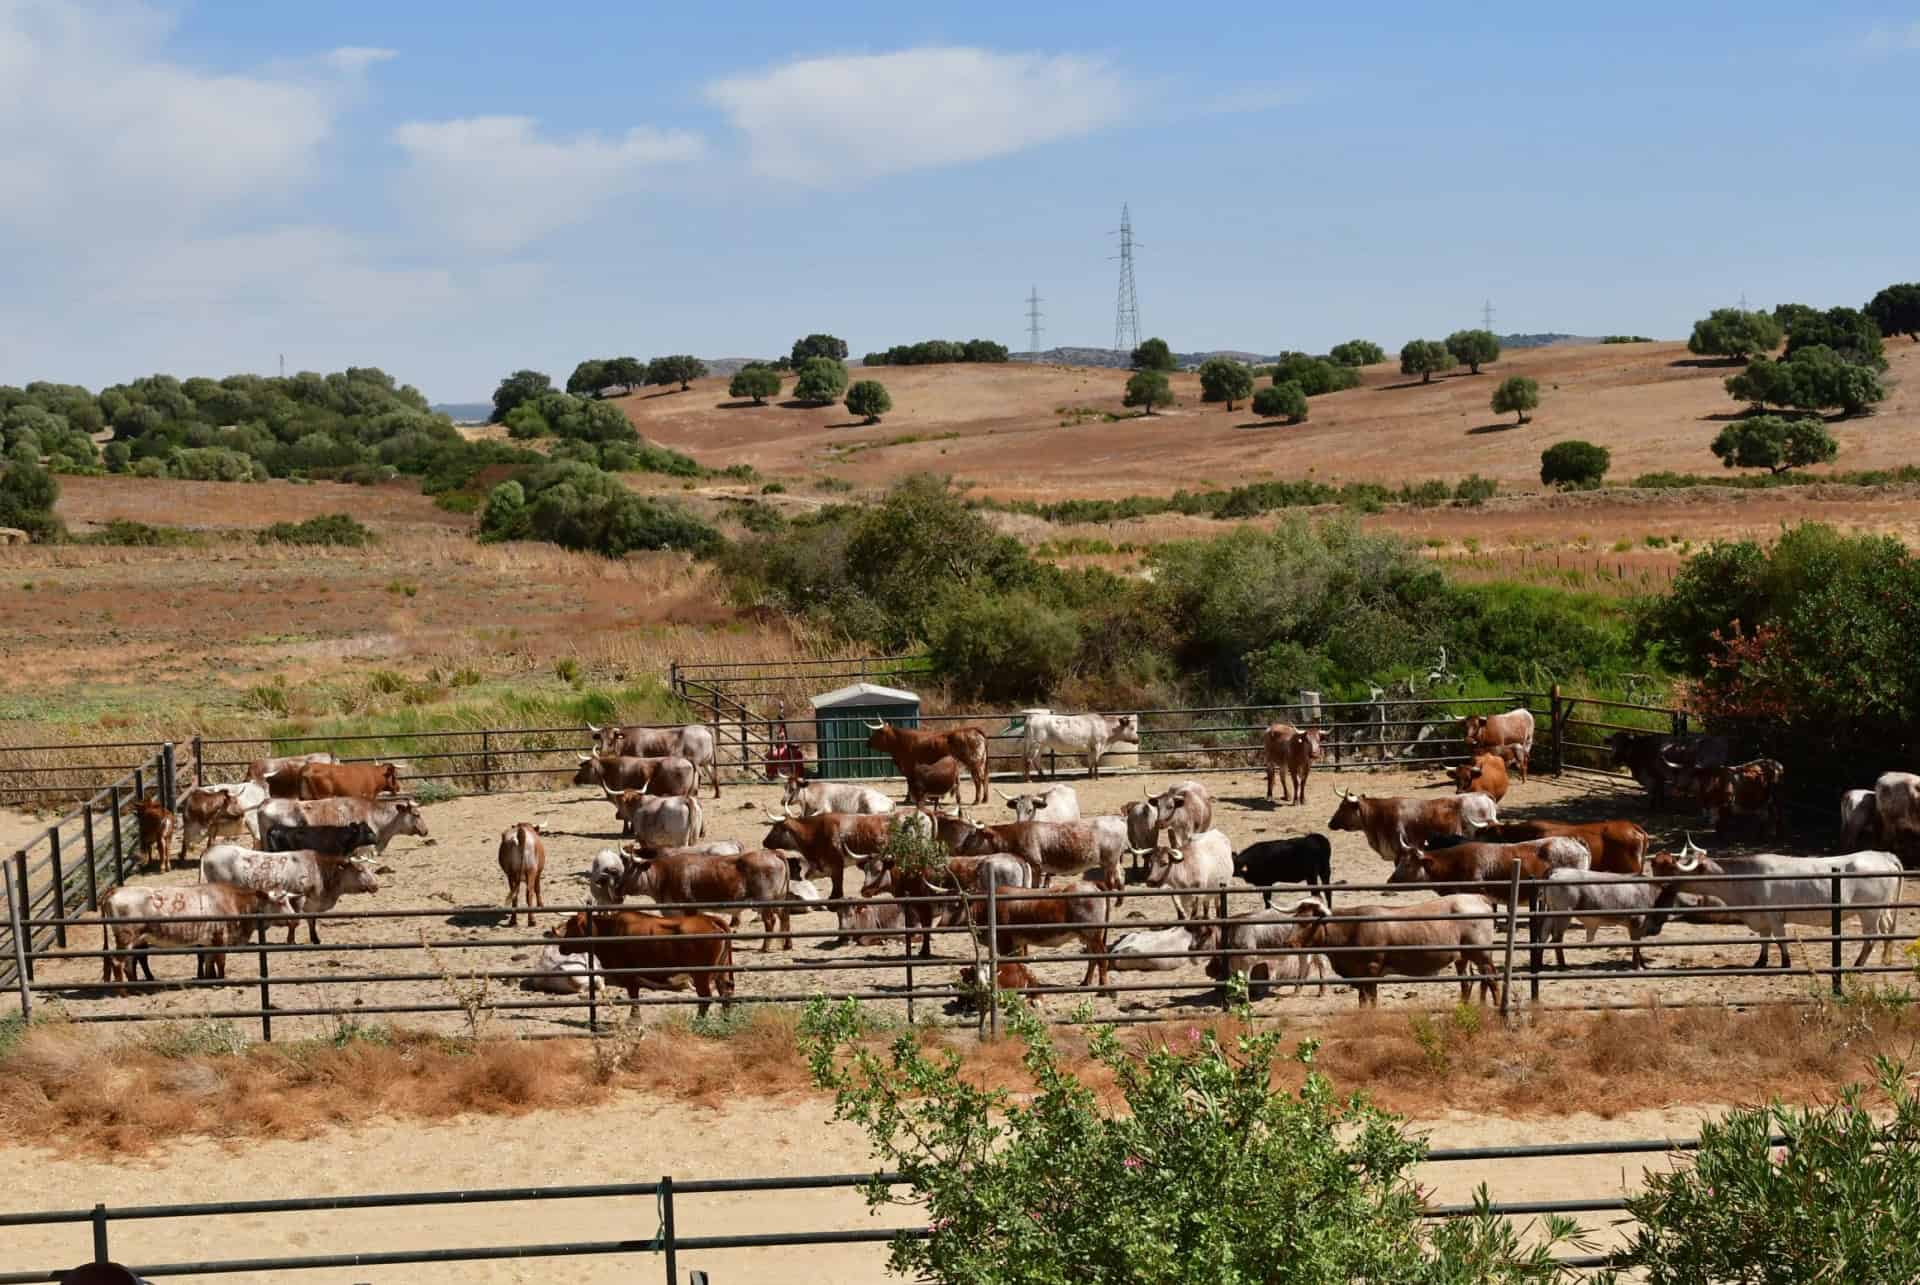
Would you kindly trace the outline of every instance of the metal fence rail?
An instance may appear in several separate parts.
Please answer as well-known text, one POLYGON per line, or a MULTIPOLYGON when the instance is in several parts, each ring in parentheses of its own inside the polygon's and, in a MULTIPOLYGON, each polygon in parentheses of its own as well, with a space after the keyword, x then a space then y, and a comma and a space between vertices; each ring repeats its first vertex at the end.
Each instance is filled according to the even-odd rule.
MULTIPOLYGON (((112 1262, 116 1229, 124 1246, 134 1235, 125 1225, 180 1217, 212 1222, 211 1240, 222 1239, 218 1219, 292 1213, 325 1214, 370 1209, 425 1209, 486 1204, 532 1204, 581 1199, 646 1201, 632 1215, 644 1227, 651 1212, 652 1232, 612 1240, 476 1246, 154 1263, 136 1258, 126 1266, 149 1278, 548 1258, 655 1254, 669 1285, 679 1285, 680 1254, 745 1249, 888 1243, 899 1238, 926 1239, 934 1233, 925 1225, 691 1236, 678 1233, 679 1201, 706 1195, 867 1189, 877 1181, 898 1188, 904 1181, 898 1173, 805 1175, 777 1178, 662 1179, 652 1182, 388 1193, 316 1197, 50 1210, 0 1214, 0 1228, 69 1226, 88 1229, 90 1262, 112 1262)), ((1422 1164, 1540 1160, 1637 1155, 1677 1156, 1699 1149, 1699 1139, 1648 1140, 1430 1149, 1422 1164)), ((1610 1195, 1587 1198, 1493 1202, 1489 1210, 1498 1217, 1529 1218, 1550 1213, 1623 1212, 1626 1198, 1610 1195)), ((55 1281, 61 1265, 0 1273, 0 1285, 55 1281)), ((1615 1254, 1562 1256, 1560 1264, 1574 1269, 1615 1265, 1615 1254)), ((1474 1214, 1471 1204, 1428 1204, 1425 1213, 1430 1221, 1474 1214)), ((1790 1145, 1788 1138, 1774 1137, 1770 1145, 1790 1145)))
MULTIPOLYGON (((714 967, 609 965, 587 952, 586 994, 489 993, 477 1002, 452 991, 452 983, 515 986, 557 974, 508 957, 552 942, 529 927, 486 939, 431 934, 426 921, 449 919, 449 908, 328 912, 314 917, 324 926, 349 924, 392 926, 378 940, 313 943, 266 939, 268 929, 292 926, 286 916, 259 916, 260 941, 231 944, 228 952, 253 956, 254 972, 222 978, 116 983, 71 975, 74 960, 170 965, 201 954, 201 947, 137 946, 39 943, 56 932, 99 922, 66 915, 24 918, 24 967, 12 982, 26 1012, 47 995, 61 998, 68 1021, 113 1023, 202 1019, 257 1022, 261 1039, 273 1040, 275 1020, 473 1013, 544 1015, 563 1029, 598 1030, 604 1015, 717 1003, 792 1005, 820 996, 904 1003, 910 1021, 934 1016, 951 1001, 980 998, 953 979, 952 966, 981 962, 991 979, 1004 959, 1002 936, 970 926, 1005 919, 992 892, 966 898, 970 921, 854 931, 881 944, 872 954, 785 956, 763 948, 790 935, 784 930, 723 929, 731 913, 818 910, 822 902, 714 902, 671 907, 676 913, 702 912, 721 917, 714 935, 732 943, 732 962, 714 967), (206 1007, 185 1012, 140 1006, 92 1007, 120 991, 133 1000, 156 991, 206 994, 206 1007), (726 973, 735 992, 706 995, 654 988, 686 973, 726 973), (369 959, 365 972, 341 973, 288 971, 308 956, 369 959), (922 936, 958 942, 967 953, 923 958, 912 953, 922 936), (762 976, 809 975, 817 984, 774 992, 756 985, 762 976), (285 987, 316 988, 301 1002, 285 1002, 285 987), (366 996, 363 987, 405 987, 398 996, 366 996)), ((1885 963, 1895 944, 1909 940, 1878 912, 1920 909, 1920 901, 1846 899, 1845 882, 1885 875, 1820 871, 1801 876, 1824 890, 1817 900, 1769 903, 1770 911, 1813 921, 1788 937, 1799 956, 1793 969, 1697 964, 1688 957, 1700 947, 1751 947, 1760 939, 1735 927, 1709 937, 1642 937, 1638 945, 1652 958, 1673 961, 1627 972, 1545 962, 1548 948, 1574 953, 1619 949, 1620 940, 1550 941, 1572 914, 1529 908, 1542 884, 1511 877, 1496 890, 1484 884, 1342 884, 1333 889, 1286 886, 1271 890, 1280 907, 1318 891, 1335 893, 1329 926, 1357 921, 1342 911, 1358 894, 1491 892, 1484 913, 1436 915, 1413 904, 1368 923, 1487 922, 1472 952, 1478 973, 1389 976, 1391 986, 1442 987, 1483 980, 1495 990, 1502 1013, 1518 1002, 1521 984, 1530 1004, 1573 983, 1596 981, 1656 987, 1669 980, 1710 977, 1730 982, 1716 1002, 1756 1002, 1730 985, 1737 979, 1798 977, 1843 994, 1847 979, 1912 978, 1913 962, 1885 963), (1859 931, 1847 932, 1843 917, 1859 916, 1859 931), (1869 962, 1877 945, 1884 962, 1869 962)), ((1128 900, 1170 895, 1165 888, 1108 891, 1109 928, 1062 951, 1019 958, 1030 964, 1224 963, 1238 973, 1261 961, 1287 974, 1272 985, 1289 985, 1319 956, 1333 965, 1329 984, 1368 993, 1380 977, 1338 977, 1342 960, 1376 948, 1328 945, 1321 936, 1255 951, 1221 945, 1220 931, 1245 922, 1233 912, 1260 908, 1261 888, 1203 889, 1208 917, 1121 919, 1128 900), (1119 954, 1112 949, 1121 934, 1178 925, 1202 931, 1189 948, 1119 954)), ((1230 992, 1218 982, 1170 971, 1122 971, 1100 980, 1022 988, 1030 1000, 1058 996, 1167 997, 1172 1004, 1228 1006, 1230 992)), ((789 934, 800 943, 839 942, 850 933, 839 927, 813 927, 803 918, 789 934)), ((1689 886, 1738 887, 1782 875, 1690 876, 1689 886)), ((955 909, 956 898, 895 898, 903 908, 955 909)), ((999 1009, 988 1002, 966 1023, 997 1034, 999 1009)), ((1644 912, 1653 920, 1700 916, 1697 908, 1674 906, 1644 912)), ((627 943, 606 925, 588 943, 601 949, 627 943)), ((608 907, 564 906, 541 911, 554 918, 608 907)), ((453 908, 456 917, 503 908, 453 908)))

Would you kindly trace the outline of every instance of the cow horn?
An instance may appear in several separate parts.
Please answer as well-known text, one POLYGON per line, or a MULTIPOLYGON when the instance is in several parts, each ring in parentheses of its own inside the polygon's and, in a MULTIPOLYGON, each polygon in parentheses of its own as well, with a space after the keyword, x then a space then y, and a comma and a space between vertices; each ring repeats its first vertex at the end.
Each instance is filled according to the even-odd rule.
POLYGON ((601 786, 604 796, 611 799, 620 797, 620 792, 615 791, 602 782, 601 786))
POLYGON ((1698 859, 1686 856, 1683 852, 1683 857, 1675 860, 1675 869, 1690 873, 1699 869, 1698 859))
POLYGON ((1171 861, 1177 863, 1183 861, 1185 858, 1184 852, 1178 848, 1169 849, 1171 861))
POLYGON ((1014 800, 996 787, 994 787, 994 792, 1005 802, 1012 803, 1014 800))
POLYGON ((1143 796, 1147 801, 1152 801, 1154 797, 1149 787, 1143 784, 1143 796))
POLYGON ((1154 850, 1151 848, 1139 848, 1129 845, 1128 851, 1133 857, 1142 858, 1150 855, 1154 850))
POLYGON ((883 721, 864 724, 870 730, 880 730, 888 725, 883 721))
POLYGON ((778 824, 792 818, 788 816, 774 814, 769 812, 764 814, 766 819, 771 823, 778 824))
POLYGON ((580 764, 584 764, 592 761, 593 755, 580 755, 578 756, 580 764))
POLYGON ((597 736, 602 728, 589 722, 585 725, 589 731, 597 736))

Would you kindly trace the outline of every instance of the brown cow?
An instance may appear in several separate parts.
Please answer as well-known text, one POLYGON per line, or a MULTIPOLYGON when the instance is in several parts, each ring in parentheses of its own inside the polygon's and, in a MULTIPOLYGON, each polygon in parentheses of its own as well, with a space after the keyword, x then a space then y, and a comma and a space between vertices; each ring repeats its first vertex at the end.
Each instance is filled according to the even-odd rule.
POLYGON ((250 784, 238 786, 193 788, 181 797, 179 807, 182 835, 180 858, 183 862, 189 858, 189 848, 195 839, 204 837, 203 853, 210 848, 216 838, 248 836, 246 797, 251 796, 255 805, 265 800, 268 794, 262 786, 250 784))
MULTIPOLYGON (((988 1000, 988 963, 979 962, 959 969, 956 988, 963 992, 961 1007, 978 1011, 988 1000)), ((1042 984, 1024 963, 1017 960, 1000 962, 994 973, 994 990, 1024 992, 1039 988, 1042 984)), ((1023 999, 1034 1009, 1041 1009, 1043 996, 1036 994, 1024 994, 1023 999)))
POLYGON ((1700 792, 1702 808, 1713 817, 1716 831, 1724 832, 1735 815, 1764 815, 1770 820, 1774 837, 1782 837, 1785 832, 1783 788, 1785 766, 1773 759, 1756 759, 1743 764, 1714 768, 1705 774, 1700 792))
POLYGON ((1328 826, 1335 831, 1361 831, 1376 854, 1398 866, 1412 860, 1436 836, 1451 834, 1470 835, 1497 820, 1497 807, 1491 799, 1479 794, 1464 794, 1441 799, 1375 798, 1346 791, 1328 826))
POLYGON ((527 928, 534 924, 532 911, 535 905, 544 905, 540 884, 546 858, 546 852, 540 826, 529 823, 516 823, 502 832, 497 852, 498 862, 508 886, 509 928, 516 923, 516 907, 524 895, 527 928))
POLYGON ((988 739, 978 727, 964 726, 942 731, 934 731, 897 727, 882 722, 869 725, 868 749, 889 753, 902 777, 910 777, 913 765, 933 763, 950 755, 969 771, 974 786, 973 806, 986 803, 988 795, 988 739))
POLYGON ((590 953, 609 985, 623 986, 634 999, 641 989, 668 990, 686 989, 677 979, 687 977, 700 998, 698 1014, 705 1017, 710 1007, 710 995, 719 994, 723 1007, 730 1007, 735 990, 732 944, 725 922, 705 914, 660 915, 638 911, 592 912, 578 911, 561 926, 556 945, 562 954, 590 953))
POLYGON ((845 940, 859 946, 892 945, 907 927, 906 906, 889 898, 874 898, 841 906, 835 911, 838 927, 845 940))
POLYGON ((572 785, 598 785, 610 793, 629 791, 647 792, 655 769, 664 759, 632 756, 592 756, 582 755, 572 785))
POLYGON ((1500 752, 1504 746, 1514 749, 1512 758, 1522 782, 1526 780, 1535 733, 1535 720, 1531 712, 1523 707, 1502 714, 1467 716, 1464 720, 1464 738, 1470 751, 1500 752))
POLYGON ((763 848, 799 853, 805 873, 831 872, 831 900, 843 899, 845 864, 881 853, 889 843, 889 827, 896 819, 890 815, 828 813, 802 818, 768 816, 772 826, 762 840, 763 848))
POLYGON ((1505 761, 1499 753, 1488 752, 1478 755, 1471 762, 1458 765, 1453 769, 1453 778, 1457 793, 1484 793, 1496 802, 1502 801, 1510 785, 1505 761))
POLYGON ((308 764, 300 769, 298 798, 305 800, 336 798, 372 799, 384 794, 391 795, 400 793, 398 770, 394 763, 352 763, 348 764, 308 764))
POLYGON ((959 792, 960 764, 957 759, 949 755, 929 763, 916 763, 907 770, 907 802, 912 805, 941 806, 948 794, 953 794, 955 806, 960 807, 959 792))
MULTIPOLYGON (((108 890, 100 899, 104 950, 127 951, 155 944, 202 948, 196 968, 196 980, 226 977, 225 951, 246 942, 257 930, 264 941, 265 921, 243 917, 291 911, 289 895, 282 891, 261 892, 225 883, 201 883, 192 885, 123 887, 108 890)), ((145 953, 127 959, 103 954, 103 983, 133 982, 141 970, 150 982, 156 979, 145 953)))
MULTIPOLYGON (((784 904, 792 897, 787 861, 782 854, 765 850, 728 855, 665 851, 640 845, 627 845, 622 855, 624 870, 620 887, 622 895, 645 895, 662 905, 752 901, 763 904, 759 914, 763 930, 762 953, 772 949, 774 933, 785 933, 782 949, 792 950, 791 908, 784 904)), ((736 928, 744 911, 736 908, 730 912, 731 925, 736 928)))
POLYGON ((1090 822, 1016 822, 974 827, 955 850, 959 855, 976 856, 1004 853, 1019 857, 1032 869, 1036 883, 1044 884, 1054 874, 1078 880, 1091 867, 1099 865, 1104 886, 1116 890, 1124 887, 1120 852, 1116 845, 1102 845, 1097 828, 1090 822))
POLYGON ((1388 883, 1477 884, 1481 886, 1463 890, 1505 902, 1516 865, 1523 880, 1545 880, 1557 869, 1587 869, 1591 857, 1584 845, 1570 838, 1556 837, 1516 843, 1469 842, 1418 854, 1412 861, 1396 867, 1388 883))
MULTIPOLYGON (((994 948, 1001 957, 1025 956, 1031 946, 1075 942, 1085 955, 1104 955, 1110 900, 1098 884, 1078 882, 1059 890, 1030 891, 1009 885, 995 888, 993 901, 973 899, 968 904, 969 919, 978 938, 987 924, 989 905, 994 909, 994 948)), ((1081 985, 1090 986, 1097 975, 1101 989, 1108 994, 1109 960, 1089 958, 1081 985)))
POLYGON ((138 838, 142 864, 165 867, 174 823, 174 816, 165 803, 153 795, 134 801, 133 808, 138 830, 138 838))
POLYGON ((299 798, 300 771, 309 763, 330 764, 338 762, 335 754, 324 752, 314 753, 266 758, 252 761, 248 767, 248 780, 267 788, 270 796, 277 798, 299 798))
MULTIPOLYGON (((1492 956, 1495 904, 1486 897, 1463 893, 1408 905, 1363 905, 1340 909, 1340 922, 1328 922, 1329 910, 1315 898, 1305 898, 1293 907, 1302 928, 1284 944, 1288 949, 1324 949, 1336 975, 1354 981, 1360 1007, 1377 1006, 1378 979, 1391 975, 1419 977, 1434 976, 1451 963, 1460 979, 1462 1004, 1472 998, 1474 986, 1468 967, 1478 972, 1483 1001, 1499 1002, 1500 992, 1492 956)), ((1207 966, 1208 975, 1224 981, 1229 967, 1228 956, 1218 955, 1207 966)))
POLYGON ((1282 801, 1305 805, 1304 789, 1313 762, 1322 756, 1322 729, 1315 727, 1299 729, 1287 722, 1277 722, 1270 725, 1264 733, 1263 742, 1266 765, 1266 798, 1272 801, 1277 773, 1284 770, 1286 779, 1282 781, 1282 801))
POLYGON ((930 877, 924 870, 908 874, 899 873, 891 857, 878 857, 863 863, 866 879, 861 891, 862 898, 875 898, 885 893, 904 900, 897 903, 903 912, 904 924, 921 932, 921 958, 930 957, 931 927, 957 921, 958 897, 952 895, 956 889, 970 896, 983 897, 987 894, 986 880, 991 879, 997 885, 1030 887, 1033 873, 1022 859, 1004 854, 975 857, 953 856, 948 859, 945 875, 930 877), (946 899, 938 901, 917 899, 937 897, 946 899))
POLYGON ((1544 820, 1502 821, 1477 831, 1476 838, 1488 842, 1509 843, 1553 837, 1575 838, 1585 845, 1591 855, 1590 869, 1601 872, 1631 875, 1640 873, 1650 838, 1643 828, 1631 821, 1615 820, 1584 823, 1572 823, 1544 820))

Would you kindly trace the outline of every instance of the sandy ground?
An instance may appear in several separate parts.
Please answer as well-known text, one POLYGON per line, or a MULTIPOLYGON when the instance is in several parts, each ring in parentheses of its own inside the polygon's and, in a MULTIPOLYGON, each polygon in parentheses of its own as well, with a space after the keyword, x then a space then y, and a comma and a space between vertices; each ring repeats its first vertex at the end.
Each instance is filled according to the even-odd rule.
MULTIPOLYGON (((394 1124, 335 1134, 318 1143, 265 1143, 232 1150, 201 1141, 175 1145, 153 1160, 102 1162, 55 1160, 16 1148, 0 1150, 0 1210, 87 1208, 97 1201, 130 1204, 654 1180, 858 1172, 871 1167, 861 1135, 818 1101, 744 1103, 715 1112, 634 1097, 597 1111, 464 1119, 440 1126, 394 1124)), ((237 1257, 646 1238, 658 1227, 654 1203, 643 1198, 252 1216, 222 1220, 214 1230, 192 1221, 155 1220, 115 1225, 109 1242, 116 1259, 131 1265, 237 1257)), ((1420 1175, 1439 1202, 1466 1202, 1483 1181, 1497 1200, 1613 1197, 1638 1187, 1643 1169, 1670 1163, 1659 1155, 1432 1164, 1420 1175)), ((915 1222, 910 1210, 889 1211, 889 1221, 869 1214, 857 1190, 683 1196, 676 1201, 676 1227, 682 1235, 867 1228, 915 1222)), ((1453 1115, 1418 1123, 1436 1147, 1694 1136, 1716 1107, 1522 1121, 1453 1115)), ((659 1257, 639 1255, 352 1269, 297 1274, 301 1282, 329 1283, 622 1282, 658 1279, 659 1257)), ((705 1269, 716 1282, 886 1281, 885 1247, 871 1244, 702 1253, 681 1256, 680 1270, 705 1269)), ((11 1229, 0 1245, 0 1270, 66 1267, 90 1256, 89 1228, 80 1226, 11 1229)), ((1614 1214, 1583 1219, 1608 1244, 1614 1214)), ((232 1280, 236 1277, 184 1276, 168 1280, 232 1280)))
MULTIPOLYGON (((416 1005, 457 1008, 456 977, 534 967, 538 933, 560 918, 548 911, 533 931, 505 926, 505 886, 495 858, 500 830, 516 820, 540 823, 549 832, 545 899, 556 906, 585 900, 583 873, 595 852, 616 842, 611 808, 594 794, 570 788, 548 792, 472 796, 428 807, 431 839, 399 838, 385 856, 391 871, 377 895, 344 899, 341 911, 425 910, 423 918, 343 920, 325 925, 323 945, 276 949, 269 959, 277 1038, 326 1033, 342 1018, 367 1019, 370 1007, 416 1005), (381 943, 379 952, 342 952, 333 947, 352 942, 381 943), (359 981, 378 973, 422 975, 415 981, 359 981)), ((907 970, 899 945, 832 948, 819 937, 767 955, 752 941, 737 945, 738 997, 795 1003, 820 992, 864 994, 904 1018, 903 987, 949 987, 972 954, 963 934, 935 938, 935 959, 907 970), (805 972, 756 972, 755 968, 792 962, 805 972)), ((1806 975, 1643 980, 1630 970, 1625 935, 1609 929, 1592 952, 1569 951, 1569 964, 1603 976, 1543 983, 1542 1001, 1559 1006, 1798 998, 1813 984, 1806 975)), ((1321 773, 1314 774, 1308 807, 1269 807, 1260 775, 1227 773, 1204 778, 1216 797, 1216 823, 1239 847, 1260 838, 1324 829, 1343 785, 1376 794, 1435 796, 1441 791, 1437 773, 1321 773)), ((38 978, 75 1017, 136 1013, 188 1018, 259 1007, 257 954, 233 955, 226 989, 174 985, 127 997, 105 997, 88 984, 100 979, 100 962, 88 957, 45 958, 35 965, 38 978)), ((1640 820, 1676 848, 1692 815, 1648 816, 1638 791, 1617 792, 1608 780, 1537 777, 1509 793, 1502 814, 1584 820, 1621 816, 1640 820)), ((1160 990, 1092 1001, 1097 1016, 1169 1019, 1218 1010, 1220 997, 1196 960, 1170 973, 1115 975, 1122 984, 1150 983, 1160 990)), ((1757 952, 1741 928, 1675 924, 1658 940, 1656 966, 1750 966, 1757 952), (1689 946, 1690 941, 1739 938, 1737 946, 1689 946)), ((588 1015, 572 1001, 518 992, 513 979, 489 985, 489 1001, 556 1006, 495 1014, 495 1030, 524 1033, 578 1032, 588 1015)), ((717 806, 708 801, 708 835, 757 847, 778 794, 764 787, 731 787, 717 806)), ((1391 871, 1355 833, 1332 834, 1335 881, 1382 883, 1391 871)), ((1338 1014, 1356 1003, 1350 992, 1335 986, 1326 995, 1278 993, 1260 1001, 1264 1014, 1338 1014)), ((1157 777, 1110 774, 1095 785, 1075 780, 1086 814, 1112 810, 1157 777)), ((1429 1007, 1452 1003, 1453 987, 1403 981, 1382 986, 1383 1005, 1429 1007)), ((1045 985, 1079 985, 1083 964, 1043 962, 1059 950, 1037 952, 1036 974, 1045 985)), ((465 1030, 465 1017, 457 1011, 396 1016, 401 1024, 465 1030)), ((1115 913, 1172 919, 1170 900, 1143 895, 1115 913)), ((945 1000, 920 1000, 910 1016, 965 1021, 945 1000)), ((160 959, 159 976, 176 982, 192 975, 187 956, 160 959)), ((818 912, 794 918, 796 930, 833 934, 833 920, 818 912)), ((70 935, 74 947, 98 949, 99 930, 85 925, 70 935)), ((1408 904, 1429 894, 1396 892, 1364 895, 1364 900, 1408 904)), ((139 878, 141 883, 193 881, 185 868, 139 878)), ((646 1013, 650 1021, 690 1010, 664 1006, 661 996, 646 1013)), ((1230 907, 1235 913, 1259 906, 1257 893, 1241 892, 1230 907)), ((1806 839, 1799 850, 1824 851, 1825 835, 1806 839)), ((1070 1009, 1081 997, 1054 997, 1054 1012, 1070 1009)))

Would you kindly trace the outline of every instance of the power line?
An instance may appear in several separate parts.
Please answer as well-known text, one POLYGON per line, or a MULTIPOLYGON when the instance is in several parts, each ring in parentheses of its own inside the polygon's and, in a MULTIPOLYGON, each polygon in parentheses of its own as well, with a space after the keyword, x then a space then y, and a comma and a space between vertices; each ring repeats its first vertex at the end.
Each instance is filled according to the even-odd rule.
POLYGON ((1042 298, 1037 294, 1037 285, 1032 287, 1027 301, 1028 307, 1029 352, 1031 360, 1037 361, 1040 349, 1040 339, 1042 332, 1041 320, 1042 315, 1038 308, 1042 298))
POLYGON ((1134 271, 1134 241, 1129 206, 1123 203, 1121 224, 1117 232, 1120 238, 1120 266, 1114 346, 1115 355, 1124 356, 1140 345, 1140 333, 1134 271))
POLYGON ((1495 312, 1490 300, 1483 302, 1482 315, 1482 328, 1490 332, 1492 331, 1495 312))

